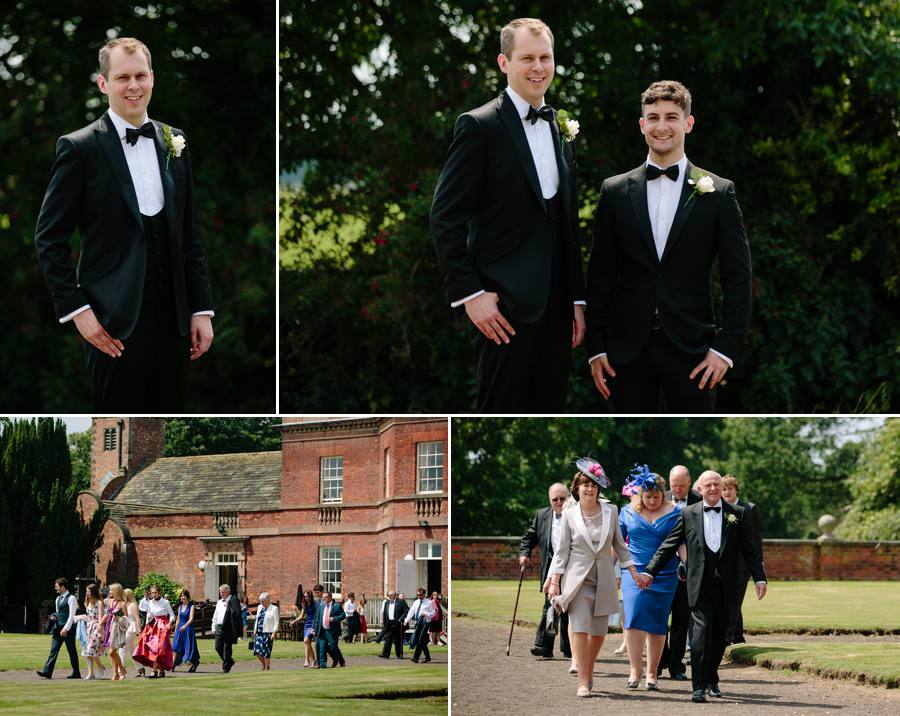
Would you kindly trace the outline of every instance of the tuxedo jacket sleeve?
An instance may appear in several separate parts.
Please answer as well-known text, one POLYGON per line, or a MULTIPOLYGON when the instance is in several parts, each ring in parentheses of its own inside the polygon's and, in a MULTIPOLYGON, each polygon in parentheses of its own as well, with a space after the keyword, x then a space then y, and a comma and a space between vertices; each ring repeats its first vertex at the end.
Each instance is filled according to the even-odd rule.
POLYGON ((679 545, 685 541, 685 511, 682 510, 674 528, 659 546, 656 552, 647 565, 644 571, 654 577, 655 577, 660 570, 667 565, 677 551, 679 545))
POLYGON ((520 541, 520 556, 530 557, 534 548, 540 544, 538 533, 539 529, 539 520, 541 512, 539 509, 535 514, 532 521, 520 541))

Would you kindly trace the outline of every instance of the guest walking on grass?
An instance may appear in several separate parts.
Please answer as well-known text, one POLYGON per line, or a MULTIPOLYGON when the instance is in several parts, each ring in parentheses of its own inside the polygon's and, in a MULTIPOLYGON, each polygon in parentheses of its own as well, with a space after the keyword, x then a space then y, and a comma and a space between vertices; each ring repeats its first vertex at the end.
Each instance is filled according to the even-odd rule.
POLYGON ((66 578, 61 577, 54 581, 54 587, 57 593, 54 613, 50 615, 51 633, 52 638, 49 656, 42 670, 35 672, 41 677, 51 679, 60 648, 65 644, 73 671, 68 679, 81 679, 78 656, 76 648, 76 633, 74 626, 77 607, 77 600, 68 590, 68 582, 66 578))
POLYGON ((101 628, 103 635, 103 647, 108 650, 113 668, 113 675, 112 680, 121 680, 126 678, 126 671, 120 651, 125 645, 129 621, 125 614, 126 604, 124 592, 121 584, 115 583, 109 586, 109 594, 106 612, 101 621, 101 628))
POLYGON ((166 598, 162 597, 158 586, 153 585, 150 590, 150 600, 147 613, 147 623, 139 639, 134 654, 134 659, 140 663, 152 667, 153 673, 147 678, 164 678, 166 670, 171 670, 173 665, 173 656, 169 630, 175 616, 170 603, 166 598))
POLYGON ((318 668, 317 660, 313 644, 316 637, 313 628, 316 612, 316 606, 314 596, 312 590, 308 590, 301 596, 300 611, 297 617, 289 623, 292 627, 298 622, 302 622, 302 631, 305 648, 305 657, 304 668, 318 668))
POLYGON ((264 592, 259 595, 260 604, 256 612, 256 619, 254 629, 253 651, 262 665, 262 670, 270 670, 270 665, 273 643, 277 636, 280 619, 278 606, 271 603, 269 592, 264 592))
POLYGON ((141 630, 141 618, 138 604, 133 590, 129 589, 125 589, 123 593, 125 600, 125 613, 129 623, 125 633, 125 644, 119 651, 121 660, 126 674, 125 666, 126 658, 130 658, 137 669, 137 676, 141 677, 145 675, 144 667, 138 662, 134 660, 135 642, 141 630))
POLYGON ((85 641, 81 654, 87 659, 88 672, 84 679, 92 679, 99 678, 106 672, 100 657, 104 654, 103 638, 100 625, 104 615, 104 607, 99 589, 96 584, 89 584, 86 589, 86 594, 84 603, 85 609, 85 614, 76 617, 76 621, 84 621, 85 641))
POLYGON ((191 663, 188 673, 194 673, 199 665, 200 659, 194 626, 195 608, 190 593, 187 589, 182 589, 179 599, 179 606, 175 621, 173 647, 174 657, 173 670, 182 663, 191 663))

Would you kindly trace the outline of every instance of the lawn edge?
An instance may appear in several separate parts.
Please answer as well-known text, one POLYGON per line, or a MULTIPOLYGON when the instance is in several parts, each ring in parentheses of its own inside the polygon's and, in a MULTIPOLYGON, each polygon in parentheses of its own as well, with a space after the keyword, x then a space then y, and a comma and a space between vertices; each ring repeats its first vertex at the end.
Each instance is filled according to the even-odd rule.
POLYGON ((786 670, 806 673, 829 679, 837 680, 850 681, 869 686, 892 688, 900 688, 900 677, 889 677, 881 675, 872 675, 847 669, 835 669, 813 666, 802 661, 745 653, 751 649, 760 647, 758 645, 739 645, 731 647, 729 653, 730 661, 746 665, 753 665, 772 670, 786 670))

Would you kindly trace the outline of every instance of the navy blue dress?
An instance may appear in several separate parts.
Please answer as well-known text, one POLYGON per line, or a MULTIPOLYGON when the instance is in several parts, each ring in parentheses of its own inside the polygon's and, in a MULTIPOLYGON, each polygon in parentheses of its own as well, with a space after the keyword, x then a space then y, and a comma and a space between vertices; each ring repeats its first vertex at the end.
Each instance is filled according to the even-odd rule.
MULTIPOLYGON (((648 589, 642 590, 635 584, 630 573, 623 570, 621 585, 625 618, 624 627, 642 630, 649 633, 663 635, 667 633, 668 618, 677 583, 677 567, 679 560, 676 555, 659 572, 648 589)), ((652 524, 627 504, 618 514, 622 535, 626 540, 637 572, 641 573, 660 545, 674 528, 680 515, 681 507, 676 505, 675 509, 652 524)))
POLYGON ((255 631, 253 653, 264 658, 270 658, 272 652, 273 640, 272 635, 263 631, 264 619, 267 609, 260 605, 256 613, 255 631))
POLYGON ((172 645, 172 649, 175 653, 175 657, 173 668, 184 662, 188 662, 195 665, 199 664, 200 657, 193 623, 187 626, 185 630, 181 631, 180 627, 188 621, 190 614, 191 604, 180 606, 177 615, 177 622, 172 645))

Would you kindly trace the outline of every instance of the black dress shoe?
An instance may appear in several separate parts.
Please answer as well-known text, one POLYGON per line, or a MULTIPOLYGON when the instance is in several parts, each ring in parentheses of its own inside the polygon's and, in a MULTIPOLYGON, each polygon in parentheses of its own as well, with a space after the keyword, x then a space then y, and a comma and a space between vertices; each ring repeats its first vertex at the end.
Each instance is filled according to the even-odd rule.
POLYGON ((81 680, 81 675, 79 671, 78 673, 74 673, 66 678, 67 679, 74 679, 81 680))
POLYGON ((720 698, 722 697, 722 693, 717 685, 710 685, 708 688, 709 695, 715 697, 720 698))
POLYGON ((530 649, 530 653, 534 656, 540 657, 544 655, 544 651, 542 647, 535 646, 530 649))
POLYGON ((433 660, 429 657, 428 657, 424 659, 424 662, 427 663, 431 662, 433 660))
POLYGON ((410 660, 414 662, 415 663, 419 663, 419 660, 411 657, 410 660))
POLYGON ((39 670, 35 673, 39 676, 43 678, 50 679, 52 678, 51 674, 49 674, 43 671, 39 670))
POLYGON ((678 681, 687 681, 688 679, 685 672, 679 672, 671 673, 670 671, 670 679, 678 681))
POLYGON ((692 696, 692 701, 699 703, 706 702, 705 691, 701 689, 699 690, 693 691, 692 696))
POLYGON ((192 673, 196 672, 197 666, 199 665, 195 664, 191 664, 193 665, 189 668, 188 673, 192 673))
POLYGON ((378 658, 389 659, 389 656, 387 655, 381 654, 377 654, 378 658))

